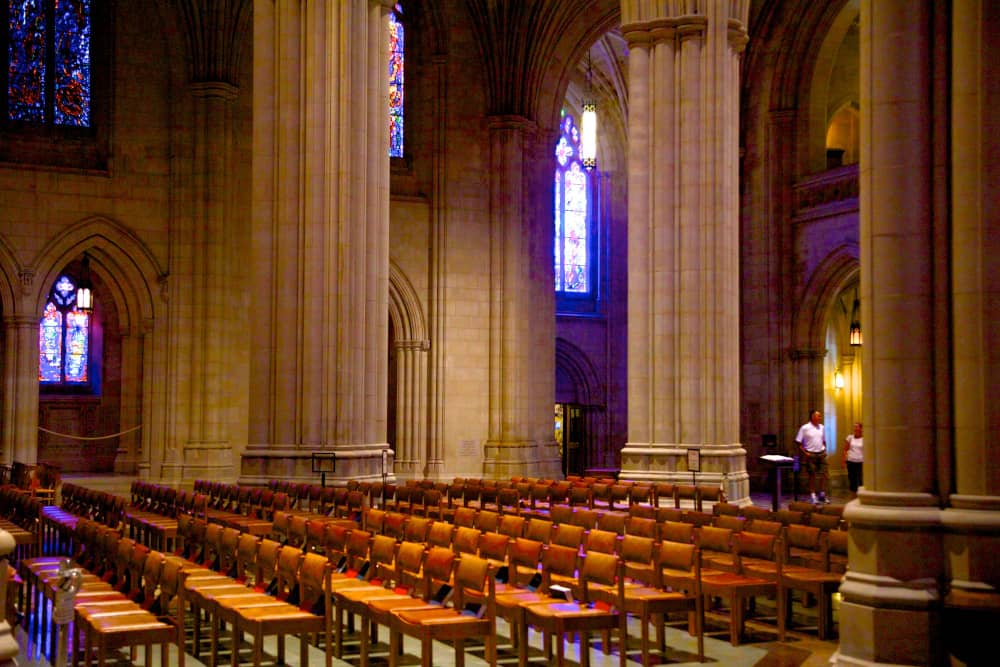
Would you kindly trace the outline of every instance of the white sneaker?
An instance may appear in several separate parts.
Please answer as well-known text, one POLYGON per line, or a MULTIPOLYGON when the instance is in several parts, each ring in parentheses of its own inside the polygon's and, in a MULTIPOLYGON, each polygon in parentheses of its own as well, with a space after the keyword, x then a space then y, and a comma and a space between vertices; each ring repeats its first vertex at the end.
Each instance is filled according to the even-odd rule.
POLYGON ((814 504, 818 504, 819 502, 815 493, 812 493, 811 496, 811 502, 814 504))

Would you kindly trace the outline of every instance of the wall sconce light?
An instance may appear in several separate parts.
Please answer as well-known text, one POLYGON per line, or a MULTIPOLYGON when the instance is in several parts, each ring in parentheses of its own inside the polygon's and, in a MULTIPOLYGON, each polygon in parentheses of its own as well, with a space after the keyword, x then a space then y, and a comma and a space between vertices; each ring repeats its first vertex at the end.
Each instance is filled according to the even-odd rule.
POLYGON ((582 165, 588 172, 596 168, 596 137, 597 129, 596 102, 593 95, 592 82, 592 68, 590 56, 588 53, 587 88, 585 98, 583 102, 583 111, 581 128, 580 156, 582 165))
POLYGON ((76 297, 76 310, 89 314, 93 312, 93 303, 92 286, 90 278, 89 257, 85 252, 83 259, 81 275, 78 281, 76 297))
POLYGON ((854 347, 861 346, 863 342, 862 332, 859 318, 860 312, 860 302, 856 292, 852 308, 851 315, 849 341, 850 345, 854 347))
POLYGON ((845 385, 845 381, 843 375, 839 369, 834 372, 834 385, 837 390, 844 389, 845 385))

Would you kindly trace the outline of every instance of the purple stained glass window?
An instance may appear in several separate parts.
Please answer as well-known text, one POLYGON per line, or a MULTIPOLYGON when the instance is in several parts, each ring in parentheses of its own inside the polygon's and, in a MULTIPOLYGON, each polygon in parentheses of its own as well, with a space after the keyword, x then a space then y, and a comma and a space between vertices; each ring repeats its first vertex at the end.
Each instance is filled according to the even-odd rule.
POLYGON ((89 383, 90 317, 88 313, 76 309, 76 285, 70 277, 63 275, 55 283, 39 325, 39 381, 43 383, 80 385, 89 383))
POLYGON ((565 114, 561 125, 562 133, 555 150, 557 165, 555 177, 555 196, 554 200, 555 240, 554 256, 555 266, 555 290, 566 293, 587 294, 591 291, 590 268, 590 209, 589 174, 582 168, 579 158, 579 135, 573 117, 565 114))
POLYGON ((91 0, 8 0, 8 71, 7 116, 10 121, 90 127, 91 80, 90 69, 91 19, 91 0))
POLYGON ((62 382, 62 376, 63 314, 56 307, 54 303, 48 302, 39 327, 39 380, 43 382, 62 382))
POLYGON ((395 12, 391 12, 389 16, 390 32, 390 47, 388 71, 389 83, 389 108, 390 140, 389 153, 390 157, 403 157, 404 121, 404 27, 397 17, 395 12))

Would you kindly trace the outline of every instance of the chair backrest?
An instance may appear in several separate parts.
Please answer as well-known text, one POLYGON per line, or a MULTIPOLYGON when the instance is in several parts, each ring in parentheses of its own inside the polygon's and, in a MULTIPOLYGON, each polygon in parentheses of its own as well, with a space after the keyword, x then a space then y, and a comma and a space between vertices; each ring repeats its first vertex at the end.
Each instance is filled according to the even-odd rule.
POLYGON ((744 531, 744 532, 734 535, 735 549, 738 559, 750 558, 774 561, 777 555, 776 549, 777 535, 744 531))
POLYGON ((599 552, 587 551, 584 557, 579 577, 580 581, 581 598, 583 602, 589 602, 589 583, 594 582, 606 586, 612 586, 616 583, 619 570, 619 561, 616 555, 599 552))
POLYGON ((582 543, 585 531, 581 526, 566 524, 561 524, 555 532, 551 539, 550 544, 569 547, 579 549, 582 543))
POLYGON ((635 516, 631 516, 626 520, 625 535, 633 535, 657 539, 657 523, 654 518, 650 518, 635 516))
POLYGON ((614 511, 609 511, 599 516, 597 522, 597 527, 602 530, 610 531, 620 535, 624 535, 626 523, 630 516, 624 512, 614 511))
POLYGON ((703 526, 696 532, 696 541, 702 552, 708 551, 730 553, 732 549, 732 542, 733 530, 722 528, 718 528, 711 526, 703 526))
POLYGON ((254 588, 262 592, 267 588, 277 575, 277 564, 279 555, 282 547, 280 543, 274 540, 268 539, 264 539, 260 541, 255 563, 254 588))
POLYGON ((815 526, 823 530, 835 530, 839 528, 841 523, 841 517, 837 515, 833 515, 821 514, 817 512, 813 512, 809 518, 809 525, 815 526))
MULTIPOLYGON (((700 551, 695 545, 676 542, 662 542, 659 546, 656 555, 657 571, 662 583, 663 570, 677 571, 694 575, 698 574, 700 567, 700 551)), ((690 584, 695 585, 699 584, 700 576, 692 576, 689 580, 690 584)))
POLYGON ((711 525, 714 518, 714 515, 710 513, 694 510, 687 510, 683 512, 682 521, 697 526, 704 526, 711 525))
POLYGON ((423 544, 414 542, 405 542, 400 542, 396 555, 396 580, 399 586, 413 587, 417 585, 427 552, 423 544))
POLYGON ((751 505, 746 505, 741 508, 741 515, 750 520, 760 519, 767 520, 773 520, 773 515, 771 510, 751 505))
POLYGON ((609 496, 609 509, 614 510, 617 505, 626 510, 629 503, 629 498, 631 486, 627 484, 622 484, 621 483, 611 485, 609 496))
POLYGON ((460 526, 456 530, 453 536, 452 543, 455 552, 461 554, 476 554, 478 550, 479 541, 481 533, 478 529, 468 527, 460 526))
POLYGON ((369 508, 364 512, 363 519, 363 527, 370 532, 378 534, 384 534, 384 521, 386 513, 383 509, 369 508))
POLYGON ((506 515, 501 516, 499 525, 497 531, 511 538, 521 537, 524 533, 526 521, 522 516, 506 515))
POLYGON ((745 530, 748 532, 765 534, 779 536, 782 534, 785 525, 778 521, 771 521, 760 519, 749 521, 745 530))
POLYGON ((600 514, 597 510, 579 508, 574 511, 570 524, 582 527, 583 529, 588 530, 595 528, 600 514))
POLYGON ((137 600, 142 608, 147 610, 151 608, 156 598, 156 593, 159 588, 161 575, 165 560, 163 554, 157 551, 150 551, 145 559, 141 578, 141 594, 132 598, 137 600))
POLYGON ((574 577, 576 573, 579 548, 550 544, 543 554, 543 581, 546 591, 553 574, 560 575, 564 577, 574 577))
POLYGON ((411 516, 407 522, 404 531, 404 535, 403 539, 407 541, 420 542, 426 541, 429 530, 433 521, 425 517, 411 516))
POLYGON ((298 574, 299 598, 298 605, 300 609, 330 619, 330 597, 327 593, 327 580, 333 567, 329 560, 320 554, 312 553, 306 553, 301 562, 298 574))
POLYGON ((464 507, 456 507, 453 519, 454 525, 458 527, 475 527, 476 523, 476 517, 478 510, 472 507, 462 506, 464 507))
POLYGON ((286 545, 282 547, 278 554, 276 573, 277 581, 276 597, 280 600, 287 600, 292 594, 297 583, 299 571, 304 555, 300 549, 286 545))
POLYGON ((479 540, 479 556, 482 558, 504 562, 508 561, 508 550, 511 539, 506 535, 494 532, 485 532, 480 535, 479 540))
POLYGON ((361 530, 351 530, 347 536, 346 552, 348 567, 355 568, 360 568, 363 562, 368 559, 372 537, 371 533, 361 530))
POLYGON ((738 504, 726 502, 719 502, 713 506, 712 510, 714 515, 722 515, 739 516, 741 508, 738 504))
POLYGON ((716 514, 713 524, 717 527, 730 529, 736 532, 741 532, 744 528, 747 522, 745 518, 727 514, 716 514))
POLYGON ((430 526, 425 540, 429 545, 447 548, 451 548, 453 535, 455 531, 454 525, 448 522, 440 521, 435 521, 430 526))
POLYGON ((631 579, 640 581, 651 586, 656 584, 655 576, 654 555, 656 544, 654 538, 631 535, 625 535, 620 544, 620 556, 625 566, 625 575, 631 579))
POLYGON ((805 524, 804 516, 806 515, 802 512, 786 509, 781 509, 774 513, 774 519, 787 526, 794 524, 805 524))
POLYGON ((258 549, 260 545, 260 539, 249 533, 241 533, 238 541, 236 553, 236 569, 235 578, 241 582, 246 582, 248 578, 255 574, 258 549))
POLYGON ((590 507, 591 503, 591 490, 589 486, 581 485, 574 485, 569 489, 568 498, 568 502, 571 506, 578 507, 590 507))
POLYGON ((500 515, 495 511, 483 509, 478 512, 476 520, 476 526, 481 532, 497 531, 499 524, 500 515))
POLYGON ((530 578, 530 573, 535 571, 541 562, 544 544, 542 542, 525 538, 515 538, 509 545, 509 562, 511 570, 511 581, 516 585, 521 585, 525 582, 515 579, 523 571, 525 577, 530 578))
POLYGON ((680 509, 672 507, 657 507, 655 516, 656 520, 660 522, 668 521, 681 522, 683 519, 684 511, 680 509))
POLYGON ((202 552, 201 564, 205 567, 218 570, 221 548, 221 540, 224 527, 220 524, 210 523, 205 526, 204 546, 202 552))
MULTIPOLYGON (((447 583, 451 579, 456 559, 455 551, 438 547, 432 547, 428 550, 424 563, 424 600, 429 599, 440 584, 447 583)), ((464 554, 461 559, 475 558, 475 554, 464 554)))
POLYGON ((530 518, 525 529, 525 538, 538 541, 546 545, 550 543, 553 529, 553 522, 544 519, 534 518, 530 518))
POLYGON ((520 496, 517 489, 513 487, 501 488, 498 493, 498 502, 501 512, 508 513, 520 514, 520 496))
POLYGON ((586 550, 589 552, 599 552, 609 554, 615 554, 617 549, 618 534, 614 532, 597 529, 589 531, 586 540, 586 550))
POLYGON ((793 548, 819 551, 821 548, 821 529, 814 526, 795 524, 786 527, 786 543, 789 548, 793 548))
POLYGON ((579 509, 587 509, 582 507, 576 507, 564 504, 558 504, 549 507, 548 518, 553 524, 558 525, 573 523, 573 513, 579 509))
POLYGON ((370 575, 371 580, 387 578, 392 576, 398 543, 392 538, 382 535, 375 535, 372 540, 370 551, 370 558, 371 562, 370 575))
POLYGON ((454 575, 455 585, 455 608, 464 610, 467 597, 476 600, 483 600, 486 596, 487 578, 489 571, 489 561, 473 556, 463 556, 458 562, 454 575))
POLYGON ((404 539, 405 529, 405 525, 409 518, 407 515, 399 512, 391 511, 385 515, 383 526, 383 534, 394 538, 398 540, 404 539))
POLYGON ((228 527, 223 529, 220 541, 219 554, 219 562, 218 571, 229 576, 235 576, 237 569, 236 564, 238 547, 241 533, 237 529, 228 527))

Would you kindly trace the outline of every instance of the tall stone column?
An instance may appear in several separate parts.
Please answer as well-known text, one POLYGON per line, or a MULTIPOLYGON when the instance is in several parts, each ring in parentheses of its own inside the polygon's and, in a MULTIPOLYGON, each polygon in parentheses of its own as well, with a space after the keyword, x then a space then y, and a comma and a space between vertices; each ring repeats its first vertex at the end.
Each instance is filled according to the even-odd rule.
POLYGON ((254 237, 255 289, 263 295, 251 362, 250 443, 242 458, 241 481, 260 484, 272 478, 317 479, 310 466, 313 452, 336 454, 335 478, 380 479, 386 439, 388 357, 389 217, 388 96, 388 12, 393 3, 373 0, 347 0, 335 3, 257 3, 254 15, 254 237))
POLYGON ((739 289, 738 140, 739 58, 747 40, 748 3, 712 1, 703 4, 704 14, 661 15, 667 5, 649 0, 622 0, 623 33, 629 44, 629 313, 628 358, 629 440, 622 452, 623 478, 691 483, 687 451, 696 449, 700 456, 699 484, 725 484, 730 501, 744 501, 750 492, 744 450, 739 442, 739 289))
POLYGON ((427 367, 429 340, 398 340, 394 342, 397 364, 397 402, 395 456, 395 471, 412 478, 425 476, 427 455, 426 446, 427 405, 426 400, 427 367))
POLYGON ((1000 29, 1000 6, 988 0, 966 0, 953 3, 952 40, 952 117, 950 125, 952 144, 952 301, 954 329, 954 487, 942 516, 946 561, 946 642, 950 653, 970 662, 972 657, 992 654, 989 620, 975 621, 977 615, 952 611, 953 607, 989 601, 995 606, 1000 604, 1000 456, 1000 407, 995 399, 1000 392, 1000 351, 997 347, 1000 315, 1000 209, 996 195, 1000 186, 1000 166, 996 159, 1000 145, 996 110, 1000 104, 1000 84, 994 66, 1000 56, 1000 45, 994 37, 1000 29))
POLYGON ((839 665, 943 663, 939 583, 944 571, 941 524, 941 487, 937 469, 949 450, 949 414, 953 399, 947 378, 936 378, 935 365, 949 356, 947 316, 936 307, 948 301, 939 289, 947 283, 947 242, 935 243, 935 236, 947 226, 947 213, 935 199, 935 182, 944 182, 944 172, 934 173, 942 157, 935 154, 934 102, 939 92, 933 84, 934 3, 929 0, 863 0, 861 6, 861 81, 860 230, 862 322, 865 330, 862 358, 865 388, 862 400, 865 428, 865 484, 844 514, 850 525, 849 566, 842 585, 839 665))
POLYGON ((7 384, 4 389, 4 423, 9 425, 4 431, 3 462, 16 461, 32 465, 37 462, 39 389, 38 376, 38 317, 29 315, 15 315, 4 318, 5 361, 7 384))
POLYGON ((551 342, 554 338, 554 299, 551 284, 532 279, 534 268, 546 260, 532 254, 531 248, 546 248, 546 243, 533 243, 532 236, 542 233, 533 219, 538 212, 529 183, 533 183, 538 165, 550 163, 537 159, 539 150, 536 123, 518 115, 498 115, 490 118, 490 317, 489 432, 485 453, 483 477, 502 479, 527 472, 539 476, 560 476, 559 458, 552 428, 552 385, 539 381, 539 377, 554 378, 554 359, 551 342), (553 314, 549 319, 538 316, 546 307, 553 314))

